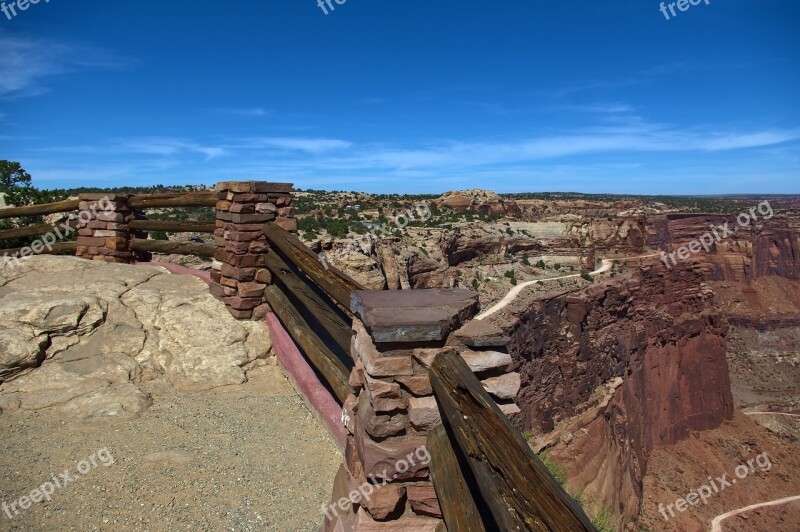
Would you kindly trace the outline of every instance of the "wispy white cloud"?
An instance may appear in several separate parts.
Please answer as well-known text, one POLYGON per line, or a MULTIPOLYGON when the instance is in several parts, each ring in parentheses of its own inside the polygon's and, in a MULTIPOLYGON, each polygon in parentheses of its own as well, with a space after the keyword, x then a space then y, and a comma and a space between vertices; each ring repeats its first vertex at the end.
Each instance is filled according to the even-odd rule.
POLYGON ((354 145, 351 142, 339 139, 321 138, 293 137, 256 137, 235 141, 234 146, 239 148, 260 149, 274 149, 290 151, 299 151, 318 155, 334 151, 345 150, 354 145))
POLYGON ((232 115, 250 117, 262 117, 271 115, 273 113, 266 109, 259 107, 254 107, 252 108, 218 108, 212 109, 213 112, 232 115))
POLYGON ((0 34, 0 98, 34 96, 46 91, 45 80, 61 74, 78 70, 93 69, 114 69, 129 66, 131 62, 115 56, 107 51, 85 45, 61 42, 49 39, 40 39, 0 34))
POLYGON ((187 152, 192 153, 199 153, 210 159, 222 156, 228 153, 223 147, 217 146, 209 146, 179 138, 163 137, 144 137, 146 138, 125 139, 121 140, 117 143, 116 148, 121 151, 131 153, 138 153, 150 155, 172 156, 187 152))

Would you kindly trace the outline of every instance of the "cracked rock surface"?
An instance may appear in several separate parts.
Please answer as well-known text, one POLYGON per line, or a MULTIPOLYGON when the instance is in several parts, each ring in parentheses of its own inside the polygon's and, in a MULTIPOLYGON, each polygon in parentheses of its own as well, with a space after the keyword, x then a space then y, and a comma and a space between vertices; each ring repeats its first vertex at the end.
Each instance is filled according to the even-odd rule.
POLYGON ((56 409, 66 418, 93 421, 133 417, 151 405, 151 397, 140 389, 141 383, 162 377, 175 388, 185 391, 202 391, 246 382, 248 371, 264 364, 272 348, 267 329, 259 323, 236 321, 209 292, 205 283, 195 277, 174 275, 157 268, 109 264, 70 257, 39 256, 28 259, 15 266, 0 261, 0 411, 56 409))

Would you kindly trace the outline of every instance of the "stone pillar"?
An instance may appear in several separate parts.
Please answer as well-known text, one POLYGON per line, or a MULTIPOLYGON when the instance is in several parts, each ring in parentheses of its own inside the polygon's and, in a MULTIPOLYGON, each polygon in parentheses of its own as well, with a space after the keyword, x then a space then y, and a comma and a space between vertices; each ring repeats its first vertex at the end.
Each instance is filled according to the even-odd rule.
POLYGON ((509 414, 520 411, 513 402, 519 387, 519 374, 510 373, 511 357, 504 351, 509 339, 497 328, 487 322, 469 321, 478 310, 478 293, 469 290, 453 289, 354 292, 351 309, 355 314, 351 352, 355 364, 350 380, 356 391, 345 402, 342 418, 348 432, 344 462, 336 475, 331 503, 324 508, 324 531, 412 530, 433 532, 441 520, 441 513, 428 468, 430 458, 426 446, 428 433, 442 422, 430 382, 429 368, 436 356, 445 351, 456 351, 462 355, 490 392, 499 394, 498 400, 509 414))
POLYGON ((217 248, 211 274, 212 281, 211 290, 214 295, 224 301, 231 314, 238 319, 262 318, 269 309, 263 297, 264 288, 271 282, 271 276, 265 265, 265 254, 270 247, 262 230, 265 223, 273 222, 288 230, 297 230, 292 206, 291 183, 248 182, 221 182, 216 185, 217 196, 215 241, 217 248))
POLYGON ((128 195, 110 194, 80 194, 80 198, 78 221, 77 256, 88 259, 116 263, 133 263, 134 255, 130 250, 130 241, 131 235, 128 224, 133 218, 133 212, 128 205, 128 195))

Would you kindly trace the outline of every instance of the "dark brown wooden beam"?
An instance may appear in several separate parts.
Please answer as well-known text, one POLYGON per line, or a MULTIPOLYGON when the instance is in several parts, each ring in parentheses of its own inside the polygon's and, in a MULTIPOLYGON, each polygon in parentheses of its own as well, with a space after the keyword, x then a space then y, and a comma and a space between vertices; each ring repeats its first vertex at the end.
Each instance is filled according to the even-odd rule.
POLYGON ((350 294, 354 291, 365 289, 362 285, 331 265, 323 265, 318 256, 305 246, 299 238, 278 226, 272 223, 266 223, 263 231, 273 245, 281 251, 285 257, 302 271, 349 312, 350 306, 350 294))
POLYGON ((296 298, 313 316, 345 353, 349 353, 352 334, 352 323, 348 324, 334 309, 335 304, 322 298, 298 276, 294 273, 281 257, 273 251, 269 251, 266 257, 266 266, 274 276, 290 294, 296 298))
POLYGON ((200 257, 213 258, 215 252, 217 248, 215 244, 203 244, 187 242, 156 240, 132 239, 130 245, 132 251, 146 252, 168 254, 194 255, 200 257))
POLYGON ((71 230, 62 227, 63 222, 54 226, 50 224, 41 224, 5 230, 0 231, 0 241, 27 237, 40 236, 48 233, 55 232, 56 226, 62 234, 65 232, 72 232, 77 230, 77 220, 66 221, 71 230))
POLYGON ((430 371, 431 384, 443 414, 449 424, 450 431, 467 461, 483 498, 501 530, 577 532, 582 531, 596 531, 580 505, 569 496, 543 465, 519 432, 502 413, 462 358, 452 352, 443 352, 436 357, 430 371))
POLYGON ((64 201, 19 207, 15 207, 0 209, 0 219, 15 218, 50 214, 73 211, 78 209, 80 200, 66 200, 64 201))
MULTIPOLYGON (((35 253, 31 252, 28 256, 33 255, 75 255, 77 248, 77 242, 59 242, 51 245, 51 250, 46 248, 40 253, 35 253)), ((9 256, 13 256, 25 249, 32 249, 29 245, 28 247, 5 249, 0 249, 0 257, 7 255, 9 256)))
POLYGON ((128 205, 132 208, 142 209, 153 208, 186 207, 216 207, 217 199, 215 192, 193 192, 182 194, 166 194, 133 196, 128 201, 128 205))
POLYGON ((156 220, 133 220, 128 224, 131 229, 138 230, 152 231, 181 232, 213 233, 216 229, 215 222, 168 221, 156 220))
POLYGON ((482 517, 462 471, 462 467, 454 450, 451 442, 443 425, 439 425, 428 435, 426 447, 431 455, 430 472, 439 503, 446 526, 444 530, 463 532, 486 532, 482 517))
POLYGON ((285 327, 296 343, 303 351, 311 363, 326 380, 341 404, 343 404, 348 395, 354 391, 349 382, 349 373, 342 362, 313 331, 297 310, 276 285, 270 285, 265 289, 264 296, 275 314, 285 327))

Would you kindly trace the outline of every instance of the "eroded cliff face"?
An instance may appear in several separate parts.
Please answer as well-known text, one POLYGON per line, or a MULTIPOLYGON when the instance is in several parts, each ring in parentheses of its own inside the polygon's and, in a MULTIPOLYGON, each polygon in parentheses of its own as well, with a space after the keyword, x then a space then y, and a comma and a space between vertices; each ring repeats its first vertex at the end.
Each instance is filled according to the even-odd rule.
POLYGON ((727 326, 712 305, 713 292, 705 286, 703 268, 685 265, 668 271, 660 263, 651 263, 619 278, 534 304, 509 331, 512 339, 509 347, 523 383, 517 402, 522 410, 523 424, 539 433, 540 448, 551 448, 556 458, 568 464, 567 484, 586 487, 586 493, 598 508, 605 507, 629 521, 637 515, 648 458, 654 446, 674 443, 697 431, 714 428, 733 416, 733 408, 727 362, 725 356, 727 326))
MULTIPOLYGON (((709 253, 699 253, 691 257, 702 262, 710 279, 720 281, 749 281, 766 276, 776 276, 792 279, 800 279, 800 217, 794 211, 775 215, 765 220, 762 214, 756 222, 740 225, 736 216, 722 215, 698 215, 684 214, 668 215, 660 220, 651 218, 650 226, 655 228, 654 243, 662 244, 658 248, 675 250, 706 233, 725 224, 735 233, 715 243, 709 253)), ((718 229, 720 236, 725 233, 718 229)))

